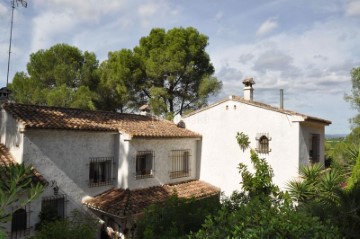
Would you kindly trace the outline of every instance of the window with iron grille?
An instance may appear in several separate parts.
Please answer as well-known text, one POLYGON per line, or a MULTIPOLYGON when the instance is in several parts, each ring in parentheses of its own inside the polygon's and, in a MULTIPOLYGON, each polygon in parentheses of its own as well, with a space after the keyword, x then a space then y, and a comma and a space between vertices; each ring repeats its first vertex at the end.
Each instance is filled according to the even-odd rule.
POLYGON ((26 210, 26 208, 21 208, 17 210, 12 214, 11 227, 11 231, 10 238, 20 238, 29 235, 30 231, 30 228, 28 228, 28 219, 29 221, 28 213, 26 210))
POLYGON ((90 158, 89 182, 89 186, 92 187, 102 186, 106 185, 110 185, 112 182, 112 176, 111 178, 112 172, 111 174, 112 170, 113 157, 97 157, 93 158, 90 158))
POLYGON ((153 151, 139 151, 136 156, 136 178, 140 179, 142 178, 146 178, 153 177, 154 175, 154 162, 155 156, 153 151))
POLYGON ((268 133, 259 133, 256 138, 256 139, 258 142, 258 147, 257 145, 256 151, 261 154, 266 154, 270 152, 271 152, 271 150, 269 146, 269 140, 270 142, 271 138, 268 133))
POLYGON ((190 175, 190 150, 172 150, 170 154, 171 165, 170 178, 174 178, 187 177, 190 175))
POLYGON ((46 197, 42 199, 42 205, 41 214, 46 217, 46 220, 50 220, 64 219, 65 217, 65 195, 58 195, 56 196, 46 197))

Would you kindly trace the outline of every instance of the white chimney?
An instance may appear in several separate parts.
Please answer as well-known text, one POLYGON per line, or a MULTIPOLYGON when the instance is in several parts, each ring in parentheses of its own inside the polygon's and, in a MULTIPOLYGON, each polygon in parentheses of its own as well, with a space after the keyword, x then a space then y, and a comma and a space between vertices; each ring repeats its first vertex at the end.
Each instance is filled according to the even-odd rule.
POLYGON ((253 101, 253 93, 254 89, 253 89, 252 85, 256 84, 255 83, 253 79, 254 78, 247 78, 243 80, 244 88, 244 99, 249 101, 253 101))

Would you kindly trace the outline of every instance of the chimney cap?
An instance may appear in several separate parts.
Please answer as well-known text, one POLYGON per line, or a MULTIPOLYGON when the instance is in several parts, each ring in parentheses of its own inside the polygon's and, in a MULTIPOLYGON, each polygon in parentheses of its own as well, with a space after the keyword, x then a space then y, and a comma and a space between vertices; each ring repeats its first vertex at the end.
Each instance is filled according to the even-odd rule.
POLYGON ((250 87, 255 84, 255 83, 252 77, 247 77, 249 78, 245 78, 243 81, 243 84, 246 86, 250 86, 250 87))

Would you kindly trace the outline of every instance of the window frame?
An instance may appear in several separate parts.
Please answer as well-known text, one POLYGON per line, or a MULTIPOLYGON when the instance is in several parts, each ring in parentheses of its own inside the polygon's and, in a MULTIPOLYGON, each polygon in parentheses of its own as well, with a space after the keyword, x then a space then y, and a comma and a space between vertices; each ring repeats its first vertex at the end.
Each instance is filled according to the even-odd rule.
POLYGON ((146 150, 144 151, 138 151, 135 157, 135 178, 138 179, 152 178, 154 177, 155 167, 155 155, 154 151, 150 150, 146 150), (148 169, 148 164, 150 161, 150 166, 148 169))
POLYGON ((182 149, 178 150, 171 150, 169 157, 170 161, 170 165, 171 169, 169 171, 169 177, 172 179, 181 178, 190 176, 191 169, 190 165, 191 159, 191 150, 189 149, 182 149))
POLYGON ((270 143, 270 142, 272 139, 269 135, 268 133, 258 133, 256 138, 257 142, 257 145, 256 152, 260 154, 267 154, 271 152, 270 143))
POLYGON ((112 173, 113 175, 113 167, 114 157, 92 157, 91 159, 90 157, 89 170, 89 174, 88 183, 89 187, 97 187, 111 185, 113 182, 112 173))
POLYGON ((42 198, 41 205, 41 211, 43 211, 47 206, 48 208, 52 207, 56 210, 57 216, 60 219, 65 219, 66 215, 66 198, 65 194, 60 194, 60 195, 45 197, 42 198), (55 204, 55 208, 54 206, 55 204))
POLYGON ((311 147, 309 151, 309 159, 312 163, 316 163, 320 161, 320 144, 321 138, 320 134, 311 134, 310 147, 311 147))

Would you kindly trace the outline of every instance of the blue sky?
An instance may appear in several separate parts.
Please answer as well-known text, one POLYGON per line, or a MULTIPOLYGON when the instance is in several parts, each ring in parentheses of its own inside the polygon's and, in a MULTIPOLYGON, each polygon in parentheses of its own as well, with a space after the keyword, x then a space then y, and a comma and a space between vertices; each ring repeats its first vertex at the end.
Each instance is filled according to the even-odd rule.
MULTIPOLYGON (((288 0, 241 0, 199 0, 195 1, 183 0, 140 0, 136 1, 124 0, 28 0, 28 8, 17 7, 15 11, 12 57, 10 77, 17 71, 25 71, 30 54, 40 49, 46 49, 57 43, 68 43, 81 49, 94 52, 100 61, 106 60, 108 52, 136 46, 140 38, 149 34, 152 28, 159 27, 167 29, 192 26, 209 37, 209 45, 207 49, 216 71, 216 75, 223 83, 223 91, 209 102, 232 95, 242 95, 242 80, 250 75, 256 82, 254 96, 255 100, 277 106, 279 105, 279 89, 285 89, 285 108, 330 120, 334 123, 326 129, 328 134, 348 133, 350 129, 349 119, 357 113, 344 99, 344 95, 351 92, 350 70, 360 65, 360 0, 300 0, 296 1, 288 0)), ((11 10, 9 0, 0 0, 0 86, 5 86, 11 10)))

